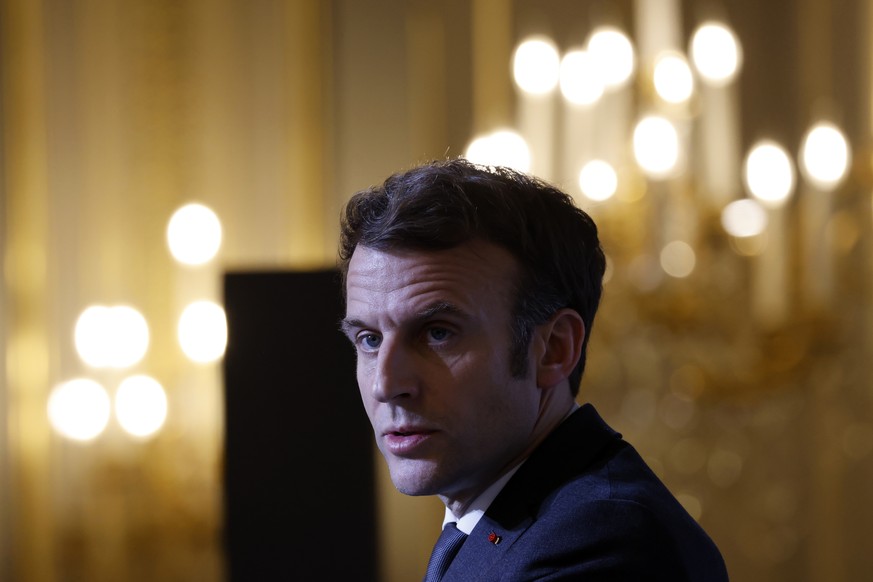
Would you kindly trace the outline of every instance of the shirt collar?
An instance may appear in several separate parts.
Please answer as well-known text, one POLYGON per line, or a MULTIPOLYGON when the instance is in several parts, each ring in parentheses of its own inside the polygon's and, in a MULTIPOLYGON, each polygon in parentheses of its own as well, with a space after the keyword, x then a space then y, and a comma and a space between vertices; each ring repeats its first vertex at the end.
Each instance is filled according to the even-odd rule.
POLYGON ((456 522, 457 528, 463 532, 469 535, 482 517, 487 509, 509 480, 521 466, 523 461, 507 472, 480 494, 468 507, 464 514, 459 517, 455 516, 447 507, 444 514, 443 527, 450 522, 456 522))

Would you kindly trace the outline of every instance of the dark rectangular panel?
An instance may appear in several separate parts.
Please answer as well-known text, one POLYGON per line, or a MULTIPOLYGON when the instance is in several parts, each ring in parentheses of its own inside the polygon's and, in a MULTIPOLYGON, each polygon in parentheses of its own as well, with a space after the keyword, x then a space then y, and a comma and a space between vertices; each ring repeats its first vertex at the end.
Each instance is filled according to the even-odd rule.
POLYGON ((376 558, 372 433, 359 398, 355 380, 354 351, 337 328, 344 311, 338 272, 231 273, 225 276, 225 305, 228 323, 228 345, 224 363, 226 404, 225 521, 229 571, 231 581, 274 580, 375 580, 376 558))

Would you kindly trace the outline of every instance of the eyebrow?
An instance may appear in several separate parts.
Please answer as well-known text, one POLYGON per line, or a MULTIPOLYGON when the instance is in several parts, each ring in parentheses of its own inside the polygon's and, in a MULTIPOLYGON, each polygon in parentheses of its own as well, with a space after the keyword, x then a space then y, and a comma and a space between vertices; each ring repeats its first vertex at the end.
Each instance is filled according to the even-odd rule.
POLYGON ((362 320, 354 319, 348 319, 344 318, 340 320, 340 321, 338 326, 341 332, 345 334, 346 336, 350 336, 353 330, 361 328, 366 327, 362 320))
POLYGON ((444 301, 440 301, 429 306, 417 313, 413 319, 415 321, 422 321, 430 319, 439 315, 451 315, 462 316, 466 315, 466 312, 452 303, 444 301))
MULTIPOLYGON (((438 301, 426 307, 414 315, 409 322, 414 326, 438 316, 442 315, 467 316, 466 312, 454 304, 446 301, 438 301)), ((339 323, 339 328, 345 335, 349 336, 356 329, 365 328, 369 326, 362 320, 353 318, 352 319, 344 318, 339 323)))

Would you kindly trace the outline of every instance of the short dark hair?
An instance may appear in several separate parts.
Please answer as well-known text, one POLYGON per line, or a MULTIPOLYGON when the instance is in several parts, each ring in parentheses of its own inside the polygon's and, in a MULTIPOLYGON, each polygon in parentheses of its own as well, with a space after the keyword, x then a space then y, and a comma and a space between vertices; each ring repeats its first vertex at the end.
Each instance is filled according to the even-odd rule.
POLYGON ((344 278, 354 250, 359 245, 382 251, 394 249, 423 250, 446 250, 475 239, 491 242, 508 250, 519 263, 520 272, 512 318, 511 372, 517 376, 527 375, 527 353, 534 328, 548 320, 558 309, 567 308, 577 311, 586 326, 580 361, 569 377, 572 394, 577 395, 585 363, 586 349, 601 295, 605 258, 598 239, 596 226, 590 216, 576 206, 570 196, 543 181, 508 168, 479 166, 463 159, 432 162, 391 176, 383 184, 358 192, 349 201, 342 216, 339 265, 344 278))

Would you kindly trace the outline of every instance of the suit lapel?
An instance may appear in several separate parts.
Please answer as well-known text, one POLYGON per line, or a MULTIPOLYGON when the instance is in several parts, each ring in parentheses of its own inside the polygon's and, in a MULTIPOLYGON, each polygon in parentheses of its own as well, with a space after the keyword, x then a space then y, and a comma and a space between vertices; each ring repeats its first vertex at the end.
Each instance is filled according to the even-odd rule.
POLYGON ((486 513, 465 541, 442 580, 444 582, 462 582, 472 580, 471 573, 483 573, 488 571, 500 560, 513 544, 532 523, 533 519, 529 518, 518 523, 511 529, 506 529, 493 519, 486 513))

